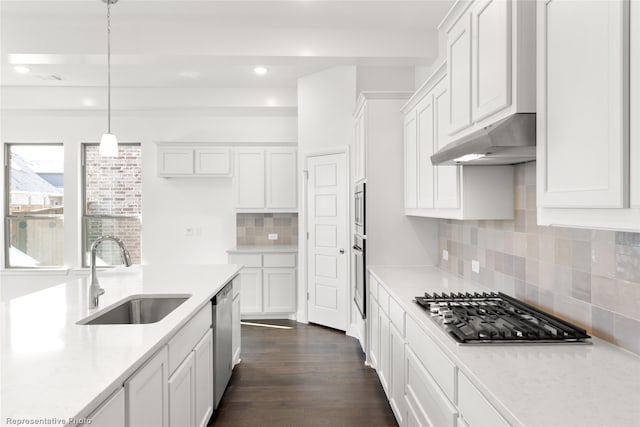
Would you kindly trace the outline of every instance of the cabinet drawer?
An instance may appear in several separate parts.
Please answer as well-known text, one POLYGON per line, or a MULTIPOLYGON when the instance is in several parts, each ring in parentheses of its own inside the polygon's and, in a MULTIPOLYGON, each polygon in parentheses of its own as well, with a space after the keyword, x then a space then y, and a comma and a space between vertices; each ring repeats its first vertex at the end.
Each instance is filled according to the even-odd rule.
POLYGON ((232 264, 240 264, 246 267, 262 267, 262 254, 229 254, 229 262, 232 264))
POLYGON ((458 405, 459 410, 462 417, 469 426, 487 426, 498 427, 503 426, 508 427, 509 425, 497 411, 475 387, 464 374, 460 373, 458 377, 459 394, 458 405))
POLYGON ((211 304, 207 304, 181 329, 176 334, 169 342, 168 346, 169 350, 169 375, 171 375, 193 349, 197 344, 200 339, 212 325, 212 311, 211 304))
POLYGON ((384 313, 388 315, 389 313, 389 295, 385 288, 382 286, 378 286, 378 303, 380 307, 380 308, 384 313))
POLYGON ((437 345, 418 325, 411 317, 406 316, 406 340, 419 359, 451 402, 455 402, 455 387, 456 367, 440 349, 437 345))
POLYGON ((391 297, 389 299, 389 316, 391 321, 403 337, 405 336, 405 312, 397 302, 391 297))
POLYGON ((296 267, 296 254, 264 254, 263 265, 265 267, 296 267))
POLYGON ((411 409, 416 417, 419 425, 432 426, 448 426, 455 427, 456 423, 457 413, 456 409, 444 394, 431 375, 427 371, 410 348, 406 348, 405 366, 406 376, 405 398, 408 405, 411 409))

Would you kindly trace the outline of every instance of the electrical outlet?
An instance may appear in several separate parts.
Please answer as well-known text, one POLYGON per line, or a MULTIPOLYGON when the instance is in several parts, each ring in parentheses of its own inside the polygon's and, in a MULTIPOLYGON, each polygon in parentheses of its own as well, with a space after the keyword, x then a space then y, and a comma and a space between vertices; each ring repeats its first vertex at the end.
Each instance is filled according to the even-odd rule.
POLYGON ((479 273, 480 269, 479 261, 477 260, 472 260, 471 265, 472 272, 479 273))
POLYGON ((449 259, 449 255, 448 250, 444 249, 442 252, 442 259, 446 261, 449 259))
POLYGON ((278 234, 276 233, 271 233, 273 234, 268 234, 268 240, 278 240, 278 234))

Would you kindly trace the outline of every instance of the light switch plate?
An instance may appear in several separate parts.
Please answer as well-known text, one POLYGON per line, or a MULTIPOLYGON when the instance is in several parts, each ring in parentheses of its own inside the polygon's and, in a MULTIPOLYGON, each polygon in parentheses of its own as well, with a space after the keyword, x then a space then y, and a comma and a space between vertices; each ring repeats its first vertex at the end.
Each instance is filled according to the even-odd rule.
POLYGON ((477 260, 472 260, 471 264, 471 268, 473 272, 478 273, 479 273, 480 269, 479 261, 477 260))
POLYGON ((271 233, 273 234, 268 234, 268 240, 278 240, 278 234, 276 233, 271 233))
POLYGON ((442 259, 446 261, 447 260, 449 259, 449 255, 448 250, 444 249, 442 252, 442 259))

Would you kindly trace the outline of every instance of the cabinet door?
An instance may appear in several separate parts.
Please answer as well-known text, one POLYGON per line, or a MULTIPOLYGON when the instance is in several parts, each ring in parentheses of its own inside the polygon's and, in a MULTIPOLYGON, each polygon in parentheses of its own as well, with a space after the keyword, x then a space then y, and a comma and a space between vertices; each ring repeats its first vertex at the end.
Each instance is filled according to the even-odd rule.
POLYGON ((201 175, 218 175, 225 176, 230 175, 230 148, 212 147, 210 148, 199 148, 195 149, 195 173, 201 175))
POLYGON ((373 368, 378 369, 379 365, 380 338, 379 317, 379 306, 375 300, 371 299, 370 308, 370 312, 368 316, 370 327, 370 338, 369 353, 370 363, 373 368))
POLYGON ((123 387, 105 401, 101 406, 87 418, 91 421, 81 426, 102 427, 125 427, 125 392, 123 387))
POLYGON ((194 354, 192 351, 169 379, 169 427, 195 427, 195 395, 194 391, 195 375, 194 354))
POLYGON ((379 341, 379 355, 378 368, 377 370, 380 381, 387 396, 389 396, 389 385, 390 363, 390 322, 388 317, 381 308, 378 313, 379 315, 379 330, 380 334, 379 341))
POLYGON ((240 362, 241 344, 241 322, 240 318, 241 306, 241 298, 240 293, 234 296, 232 308, 232 342, 233 356, 232 360, 234 366, 240 362))
POLYGON ((625 65, 628 53, 628 1, 599 1, 577 2, 552 0, 538 3, 538 97, 537 131, 539 190, 539 206, 553 208, 622 208, 628 205, 628 136, 625 128, 628 124, 626 98, 629 87, 625 65))
POLYGON ((199 427, 206 427, 209 420, 213 412, 213 402, 214 398, 213 393, 214 379, 213 362, 213 332, 210 328, 193 350, 195 369, 195 425, 199 427))
POLYGON ((263 311, 262 302, 263 298, 262 291, 262 269, 258 268, 243 268, 239 274, 238 278, 241 288, 240 294, 243 296, 240 303, 240 310, 242 314, 249 313, 259 313, 263 311))
POLYGON ((418 154, 416 110, 413 109, 405 115, 404 122, 404 188, 405 192, 404 199, 405 209, 413 209, 417 208, 418 169, 418 154))
POLYGON ((365 130, 366 122, 366 104, 360 111, 356 117, 355 128, 355 151, 355 179, 357 182, 366 178, 366 128, 365 130))
POLYGON ((433 208, 434 198, 433 166, 430 158, 434 150, 434 126, 433 103, 433 96, 430 94, 421 100, 417 107, 418 160, 417 170, 418 168, 418 208, 433 208))
POLYGON ((166 345, 144 366, 125 382, 125 387, 127 406, 127 426, 154 427, 169 427, 168 376, 168 353, 166 345))
MULTIPOLYGON (((460 166, 434 166, 434 208, 459 208, 459 184, 460 166)), ((443 148, 449 143, 448 126, 449 97, 448 96, 448 83, 446 77, 436 85, 433 91, 435 151, 437 151, 443 148)))
POLYGON ((235 172, 233 180, 234 182, 235 204, 236 208, 249 209, 261 209, 265 207, 265 153, 264 149, 258 148, 237 148, 235 156, 235 172))
POLYGON ((295 287, 296 283, 295 276, 295 269, 277 268, 265 268, 263 271, 263 302, 264 312, 271 313, 289 313, 296 311, 295 287))
POLYGON ((194 150, 189 148, 181 148, 159 147, 158 150, 158 176, 165 177, 191 175, 194 171, 194 150))
POLYGON ((450 104, 449 125, 449 133, 453 134, 471 125, 471 75, 471 16, 466 14, 452 27, 447 36, 447 73, 449 80, 450 104))
POLYGON ((471 27, 473 35, 472 60, 472 103, 472 120, 476 122, 510 105, 511 101, 511 38, 511 0, 481 0, 475 2, 471 13, 472 19, 471 27))
POLYGON ((266 209, 296 209, 297 205, 297 151, 294 149, 266 149, 266 209))
POLYGON ((634 118, 631 122, 630 136, 631 182, 631 205, 640 208, 640 120, 636 119, 640 116, 640 3, 636 1, 630 3, 630 9, 631 23, 630 27, 631 37, 630 36, 631 67, 630 71, 631 81, 630 117, 634 118))
POLYGON ((407 417, 406 410, 406 406, 404 397, 405 379, 404 366, 405 360, 404 349, 405 345, 403 337, 392 323, 390 325, 390 354, 389 395, 389 400, 393 411, 400 426, 404 425, 407 417))

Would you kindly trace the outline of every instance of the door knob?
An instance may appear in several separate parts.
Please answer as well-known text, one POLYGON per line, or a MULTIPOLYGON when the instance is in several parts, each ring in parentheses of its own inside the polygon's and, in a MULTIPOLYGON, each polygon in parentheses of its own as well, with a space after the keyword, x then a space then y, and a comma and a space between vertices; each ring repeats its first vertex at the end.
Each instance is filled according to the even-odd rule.
POLYGON ((342 248, 340 249, 339 250, 340 254, 344 254, 345 250, 342 248))

